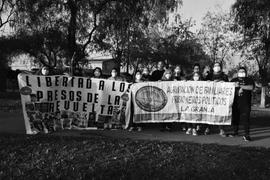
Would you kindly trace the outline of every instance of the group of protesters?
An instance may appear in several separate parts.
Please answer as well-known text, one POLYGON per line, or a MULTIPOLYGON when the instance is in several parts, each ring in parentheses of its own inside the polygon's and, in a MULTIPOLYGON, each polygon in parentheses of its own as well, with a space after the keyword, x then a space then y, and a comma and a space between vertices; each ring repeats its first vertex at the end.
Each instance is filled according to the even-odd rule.
MULTIPOLYGON (((180 65, 165 67, 165 63, 163 61, 159 61, 155 70, 151 73, 147 67, 141 68, 134 73, 133 83, 137 83, 151 81, 206 81, 225 82, 229 82, 229 78, 223 71, 221 63, 215 62, 212 67, 208 66, 201 68, 200 64, 193 64, 192 74, 186 75, 180 65)), ((230 81, 235 83, 235 95, 232 110, 232 121, 233 133, 229 134, 225 133, 225 126, 219 125, 218 127, 219 131, 219 135, 223 137, 233 137, 238 136, 239 125, 240 121, 244 123, 244 134, 243 139, 246 141, 251 141, 250 137, 249 128, 250 124, 251 100, 252 91, 254 88, 254 81, 247 76, 247 71, 245 67, 240 67, 237 72, 237 76, 230 81)), ((196 136, 200 134, 208 135, 213 127, 213 126, 205 124, 185 123, 181 123, 181 129, 187 134, 196 136)), ((126 78, 121 76, 119 71, 117 68, 113 68, 110 75, 109 80, 122 81, 126 81, 126 78)), ((102 72, 102 68, 96 67, 93 71, 92 78, 105 78, 102 72)), ((161 131, 171 131, 175 123, 162 123, 161 131)), ((131 131, 135 130, 139 131, 143 130, 140 124, 136 124, 131 121, 129 130, 131 131)), ((44 67, 41 71, 41 75, 49 75, 50 73, 48 68, 44 67)), ((80 75, 80 73, 75 71, 74 75, 80 75)))

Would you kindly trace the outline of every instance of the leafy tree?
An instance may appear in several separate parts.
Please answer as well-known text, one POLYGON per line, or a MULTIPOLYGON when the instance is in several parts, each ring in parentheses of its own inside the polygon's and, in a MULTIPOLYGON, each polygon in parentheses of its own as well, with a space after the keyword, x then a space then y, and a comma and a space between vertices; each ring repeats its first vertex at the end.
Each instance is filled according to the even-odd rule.
POLYGON ((97 43, 97 45, 101 45, 101 49, 109 50, 113 55, 118 63, 122 63, 122 65, 126 65, 128 67, 130 64, 136 68, 135 66, 142 61, 150 61, 150 57, 152 50, 151 45, 151 38, 149 35, 149 29, 150 29, 157 24, 165 23, 168 19, 168 11, 170 11, 181 5, 182 1, 178 0, 165 1, 158 0, 154 1, 117 1, 116 5, 112 7, 112 13, 107 14, 106 21, 105 20, 102 28, 107 35, 108 36, 103 36, 103 43, 97 43))
POLYGON ((43 46, 42 53, 37 53, 43 56, 43 64, 50 65, 55 65, 55 54, 61 59, 63 58, 56 54, 66 55, 67 64, 76 64, 89 54, 92 50, 111 49, 116 58, 120 62, 124 59, 129 59, 130 53, 130 45, 133 39, 138 39, 149 23, 155 23, 164 18, 168 10, 174 7, 180 0, 172 0, 168 1, 156 0, 133 0, 129 1, 123 0, 116 1, 112 0, 105 0, 99 1, 91 0, 87 1, 77 0, 60 0, 56 1, 52 0, 45 1, 31 0, 23 0, 18 3, 16 21, 13 26, 19 34, 25 34, 29 36, 33 36, 37 34, 52 34, 49 32, 57 32, 59 37, 63 43, 58 45, 56 44, 53 36, 47 36, 46 41, 41 42, 50 42, 51 48, 49 49, 48 45, 43 46), (57 50, 57 52, 50 52, 52 49, 57 50), (68 62, 74 58, 74 63, 68 62), (50 59, 54 60, 54 63, 50 63, 50 59), (152 16, 148 16, 150 12, 152 16))
MULTIPOLYGON (((11 22, 13 21, 13 16, 15 12, 16 6, 15 8, 16 0, 1 0, 0 3, 0 37, 3 36, 3 28, 11 22)), ((2 82, 6 82, 7 72, 8 67, 7 65, 7 61, 4 59, 8 59, 7 58, 6 54, 2 51, 0 49, 0 81, 2 82)), ((0 91, 4 91, 6 89, 6 85, 7 84, 3 83, 2 84, 0 87, 0 91)))
POLYGON ((12 56, 23 53, 26 53, 38 59, 42 64, 50 67, 54 67, 61 62, 61 61, 60 57, 64 57, 64 52, 61 48, 66 44, 60 40, 62 40, 61 35, 56 31, 50 31, 52 32, 41 33, 37 33, 30 35, 32 36, 25 34, 18 34, 15 36, 10 36, 4 37, 0 39, 0 49, 8 56, 12 56), (54 38, 51 37, 53 36, 54 38))
POLYGON ((167 62, 174 65, 179 64, 186 68, 188 71, 194 63, 201 63, 201 64, 209 62, 209 58, 203 50, 202 46, 198 40, 195 36, 190 30, 193 25, 191 20, 183 20, 177 15, 176 23, 170 26, 166 24, 162 26, 158 25, 152 29, 151 36, 152 46, 154 50, 155 60, 167 60, 167 62))
POLYGON ((233 11, 235 14, 235 24, 236 22, 235 30, 243 34, 244 37, 242 42, 242 46, 243 52, 247 54, 248 57, 253 59, 257 62, 259 70, 259 75, 260 75, 263 88, 262 87, 261 102, 261 106, 265 108, 265 86, 267 85, 267 81, 268 77, 267 77, 269 65, 270 51, 270 2, 267 0, 248 0, 250 1, 237 0, 233 6, 233 11))
POLYGON ((44 35, 44 39, 41 39, 41 43, 45 46, 36 54, 42 55, 42 63, 49 66, 56 66, 57 58, 63 58, 57 54, 66 55, 67 64, 71 64, 70 60, 73 56, 75 58, 74 64, 75 64, 86 56, 86 50, 92 39, 93 34, 97 27, 98 16, 99 14, 109 1, 110 0, 98 1, 100 2, 92 1, 66 0, 53 1, 53 0, 44 1, 32 0, 21 0, 17 5, 16 23, 13 25, 18 34, 23 34, 29 36, 44 35))
POLYGON ((224 64, 225 64, 231 61, 236 49, 240 36, 236 32, 232 31, 233 23, 233 15, 230 13, 219 11, 217 12, 207 12, 207 13, 203 19, 202 27, 198 33, 198 36, 203 46, 205 51, 210 57, 213 63, 214 62, 218 61, 224 64))
POLYGON ((16 4, 16 0, 1 0, 0 3, 0 29, 10 22, 13 21, 13 16, 15 12, 16 4))

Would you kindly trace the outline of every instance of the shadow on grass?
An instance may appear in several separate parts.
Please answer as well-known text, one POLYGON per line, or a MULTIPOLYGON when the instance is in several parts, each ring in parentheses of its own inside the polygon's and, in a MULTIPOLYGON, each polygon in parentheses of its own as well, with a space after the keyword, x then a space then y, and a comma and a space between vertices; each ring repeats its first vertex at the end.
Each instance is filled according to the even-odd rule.
POLYGON ((270 128, 270 116, 269 116, 263 115, 265 116, 255 116, 251 117, 250 122, 252 126, 264 127, 269 126, 270 128))
POLYGON ((256 129, 252 128, 250 129, 250 133, 251 135, 255 135, 266 134, 266 133, 270 135, 270 127, 266 129, 261 130, 263 129, 259 129, 259 130, 255 128, 256 129))
POLYGON ((270 137, 270 135, 265 135, 267 136, 252 136, 252 141, 259 141, 265 139, 269 139, 270 137))
POLYGON ((206 145, 192 143, 174 142, 166 142, 110 138, 93 136, 87 137, 56 137, 48 135, 27 136, 25 135, 0 135, 0 166, 1 168, 0 179, 225 179, 268 179, 270 176, 269 166, 270 162, 270 153, 269 149, 261 148, 243 148, 235 146, 225 146, 212 144, 206 145))

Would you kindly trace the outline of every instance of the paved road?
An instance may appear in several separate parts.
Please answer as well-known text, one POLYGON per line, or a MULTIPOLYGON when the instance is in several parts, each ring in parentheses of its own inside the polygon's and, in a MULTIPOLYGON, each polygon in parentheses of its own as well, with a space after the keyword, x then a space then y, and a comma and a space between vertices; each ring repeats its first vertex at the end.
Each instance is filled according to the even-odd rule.
MULTIPOLYGON (((211 144, 215 143, 223 145, 243 146, 245 147, 247 146, 264 147, 270 148, 270 111, 260 110, 255 110, 252 112, 251 129, 251 134, 252 142, 244 142, 241 137, 231 138, 227 137, 225 138, 221 137, 215 133, 215 134, 204 136, 204 135, 193 137, 195 136, 187 135, 185 133, 178 130, 171 132, 160 132, 157 125, 145 127, 143 131, 139 132, 129 132, 125 130, 99 130, 77 131, 67 131, 55 133, 57 135, 61 135, 84 136, 86 137, 93 134, 98 135, 119 138, 128 138, 135 139, 152 140, 185 142, 204 143, 211 144)), ((0 133, 16 133, 23 134, 25 133, 24 122, 21 111, 17 110, 12 112, 0 112, 0 133)))

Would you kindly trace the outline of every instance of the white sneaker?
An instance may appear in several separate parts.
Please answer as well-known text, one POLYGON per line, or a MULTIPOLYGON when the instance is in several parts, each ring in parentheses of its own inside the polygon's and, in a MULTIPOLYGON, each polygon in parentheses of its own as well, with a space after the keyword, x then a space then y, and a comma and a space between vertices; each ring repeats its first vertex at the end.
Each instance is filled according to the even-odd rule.
POLYGON ((186 132, 187 136, 188 135, 192 134, 192 130, 193 129, 189 128, 188 129, 186 132))
POLYGON ((198 134, 197 135, 197 130, 195 128, 192 130, 192 134, 193 136, 197 136, 198 134))
POLYGON ((207 135, 210 133, 210 129, 207 127, 205 130, 204 134, 207 135))
POLYGON ((226 137, 225 131, 222 129, 220 129, 220 131, 219 135, 223 137, 226 137))

